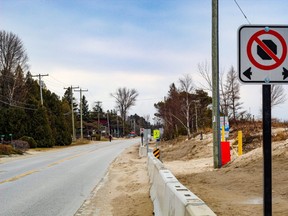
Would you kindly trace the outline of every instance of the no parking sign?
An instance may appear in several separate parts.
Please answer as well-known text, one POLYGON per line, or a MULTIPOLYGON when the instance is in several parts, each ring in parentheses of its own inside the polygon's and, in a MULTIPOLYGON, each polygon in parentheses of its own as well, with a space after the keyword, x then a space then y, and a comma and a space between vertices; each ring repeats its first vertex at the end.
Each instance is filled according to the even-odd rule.
POLYGON ((287 44, 286 40, 288 37, 288 26, 280 26, 248 25, 243 25, 238 30, 238 63, 239 77, 242 82, 247 83, 288 83, 288 67, 287 48, 287 44))
POLYGON ((263 132, 263 195, 264 215, 268 216, 272 215, 272 154, 271 121, 271 87, 270 83, 274 83, 283 84, 288 83, 288 65, 287 50, 288 26, 263 26, 246 25, 240 27, 238 30, 238 60, 239 78, 244 83, 262 83, 262 110, 263 132))

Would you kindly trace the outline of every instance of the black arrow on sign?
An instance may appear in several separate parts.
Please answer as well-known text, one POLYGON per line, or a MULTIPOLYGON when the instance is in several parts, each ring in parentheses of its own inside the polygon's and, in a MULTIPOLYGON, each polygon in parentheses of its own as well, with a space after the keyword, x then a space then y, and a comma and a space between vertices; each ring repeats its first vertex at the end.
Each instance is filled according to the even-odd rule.
POLYGON ((283 73, 282 71, 283 79, 284 81, 288 76, 288 71, 284 66, 283 69, 283 73))
POLYGON ((244 75, 249 79, 251 80, 251 74, 252 76, 251 67, 249 67, 244 73, 243 71, 243 75, 244 75))

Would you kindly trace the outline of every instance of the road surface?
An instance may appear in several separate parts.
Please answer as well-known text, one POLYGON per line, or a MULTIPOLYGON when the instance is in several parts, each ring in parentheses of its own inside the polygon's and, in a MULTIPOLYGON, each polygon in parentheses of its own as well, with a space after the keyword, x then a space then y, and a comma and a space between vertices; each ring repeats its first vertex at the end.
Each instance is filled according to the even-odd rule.
POLYGON ((58 216, 73 216, 77 210, 89 195, 92 190, 104 176, 111 162, 126 148, 141 141, 137 139, 130 139, 128 140, 114 140, 111 142, 105 142, 67 148, 55 151, 50 151, 37 155, 0 164, 0 215, 11 216, 58 216))

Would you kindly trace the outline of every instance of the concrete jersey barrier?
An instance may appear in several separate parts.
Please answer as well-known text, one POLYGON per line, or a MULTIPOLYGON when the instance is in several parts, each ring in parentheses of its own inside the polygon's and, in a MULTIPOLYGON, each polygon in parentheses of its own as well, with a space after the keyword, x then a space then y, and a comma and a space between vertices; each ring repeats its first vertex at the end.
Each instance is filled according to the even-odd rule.
POLYGON ((198 197, 178 181, 176 177, 167 169, 165 167, 161 161, 155 158, 153 154, 149 152, 148 155, 148 173, 151 185, 150 192, 150 196, 154 206, 154 214, 157 216, 216 216, 216 214, 198 197))

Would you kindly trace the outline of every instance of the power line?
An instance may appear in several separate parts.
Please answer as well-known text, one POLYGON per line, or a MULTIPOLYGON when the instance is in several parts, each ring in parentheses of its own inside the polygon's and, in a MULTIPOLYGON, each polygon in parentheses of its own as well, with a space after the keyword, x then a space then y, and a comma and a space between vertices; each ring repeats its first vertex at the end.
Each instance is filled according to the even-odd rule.
POLYGON ((49 77, 50 77, 54 80, 63 85, 66 85, 67 87, 67 83, 65 83, 57 79, 53 76, 50 75, 49 77))
POLYGON ((245 14, 236 0, 234 0, 234 1, 243 15, 244 17, 250 25, 251 25, 251 24, 246 15, 245 14))
MULTIPOLYGON (((26 106, 24 107, 30 106, 32 105, 24 102, 18 101, 12 99, 11 101, 10 99, 10 103, 6 102, 6 103, 11 104, 11 102, 14 104, 21 104, 26 106)), ((7 98, 2 95, 0 95, 0 97, 3 99, 1 100, 6 100, 7 98)), ((34 105, 31 106, 36 107, 34 105)), ((31 109, 33 109, 32 107, 31 109)))
POLYGON ((23 109, 36 111, 38 109, 29 108, 15 105, 9 103, 4 101, 0 100, 0 102, 10 106, 13 107, 19 108, 23 109))

